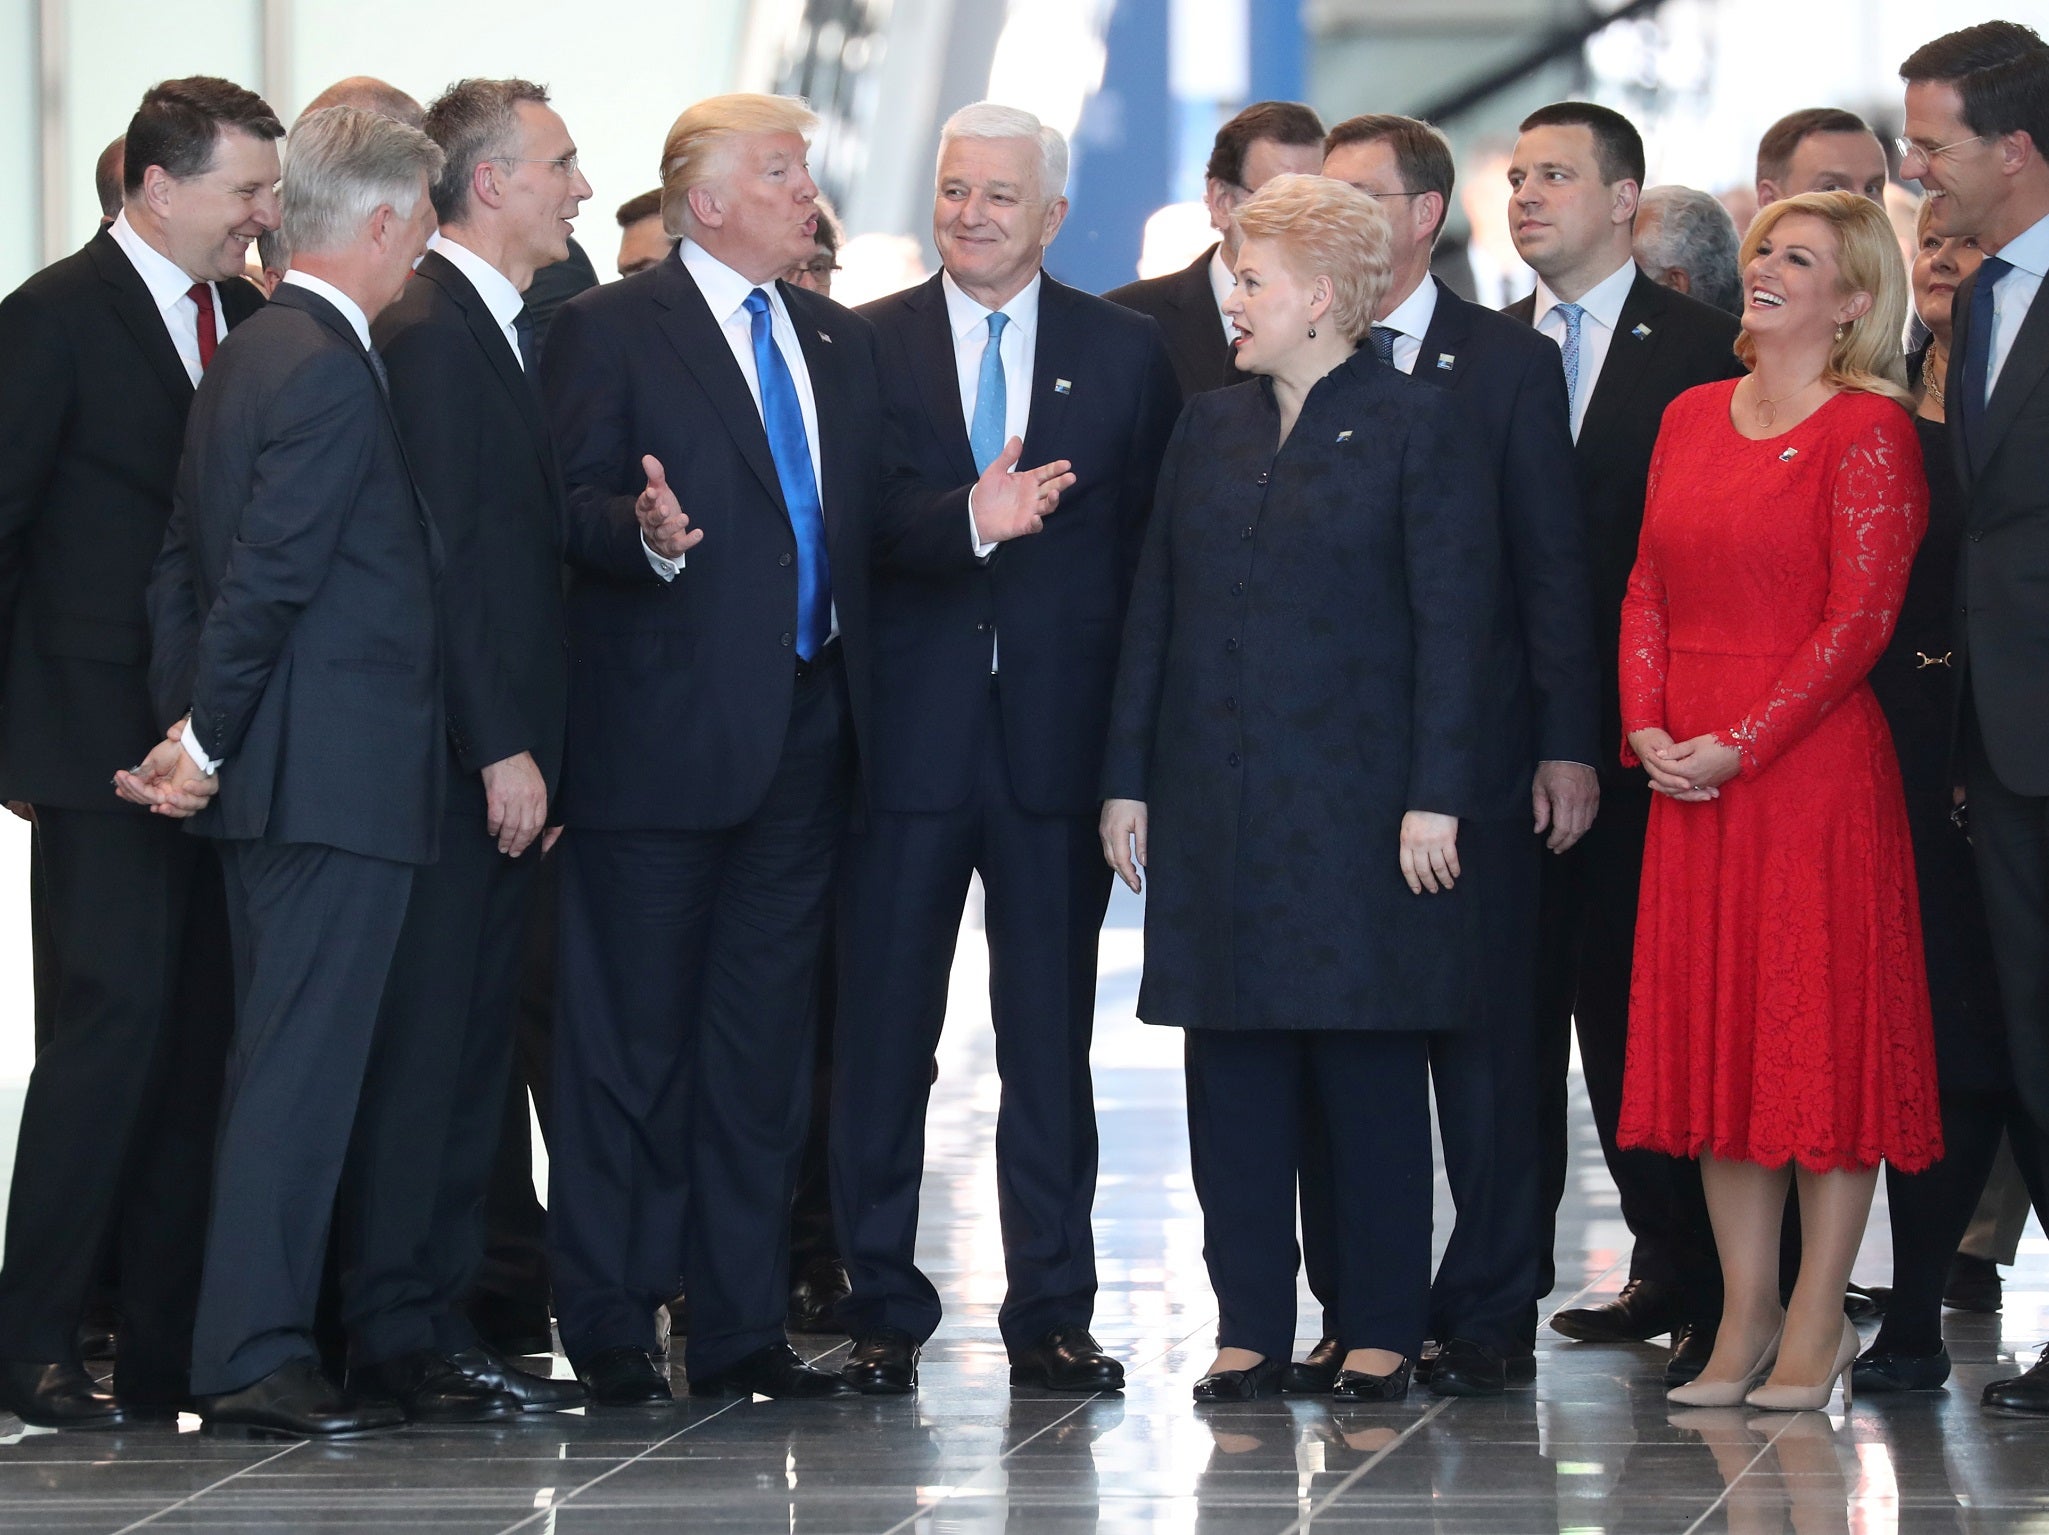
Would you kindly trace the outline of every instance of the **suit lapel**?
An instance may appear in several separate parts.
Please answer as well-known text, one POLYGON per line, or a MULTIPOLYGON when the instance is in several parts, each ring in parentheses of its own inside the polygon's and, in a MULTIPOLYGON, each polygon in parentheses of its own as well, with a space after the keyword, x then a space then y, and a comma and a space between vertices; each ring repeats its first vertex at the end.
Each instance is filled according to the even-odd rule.
POLYGON ((429 252, 418 269, 417 278, 435 283, 458 306, 471 333, 489 361, 499 382, 510 396, 528 430, 528 438, 544 476, 552 485, 555 471, 547 426, 543 417, 539 395, 532 380, 520 364, 489 306, 459 269, 436 252, 429 252))
POLYGON ((1639 398, 1641 382, 1660 341, 1661 289, 1639 270, 1634 278, 1582 420, 1577 444, 1582 455, 1598 450, 1604 434, 1625 418, 1632 403, 1639 398))
POLYGON ((724 335, 686 266, 673 256, 660 267, 654 297, 663 310, 660 327, 762 485, 787 517, 788 511, 760 413, 724 335))
POLYGON ((1218 314, 1216 297, 1210 282, 1209 268, 1219 246, 1213 244, 1174 280, 1167 292, 1168 303, 1181 314, 1176 343, 1190 348, 1203 365, 1200 372, 1207 373, 1217 385, 1227 385, 1238 381, 1229 339, 1225 335, 1218 314))
MULTIPOLYGON (((1973 445, 1977 470, 1983 471, 2017 417, 2022 406, 2049 370, 2049 299, 2038 289, 1994 386, 1983 420, 1982 443, 1973 445)), ((1956 299, 1963 300, 1961 288, 1956 299)))
POLYGON ((971 483, 978 478, 961 405, 956 356, 949 315, 940 278, 936 276, 907 295, 905 302, 915 317, 908 330, 907 347, 911 369, 925 407, 925 419, 934 424, 961 483, 971 483))
POLYGON ((1466 303, 1433 276, 1425 279, 1437 284, 1437 299, 1413 374, 1418 380, 1448 389, 1456 386, 1468 363, 1466 354, 1472 326, 1466 303))
POLYGON ((1042 274, 1032 388, 1021 465, 1028 468, 1048 459, 1047 443, 1060 440, 1060 425, 1074 389, 1087 390, 1090 381, 1085 374, 1086 348, 1075 332, 1071 290, 1042 274))
POLYGON ((143 279, 110 234, 102 231, 87 248, 94 265, 113 291, 115 309, 159 381, 181 409, 190 402, 195 389, 169 333, 162 314, 143 279))

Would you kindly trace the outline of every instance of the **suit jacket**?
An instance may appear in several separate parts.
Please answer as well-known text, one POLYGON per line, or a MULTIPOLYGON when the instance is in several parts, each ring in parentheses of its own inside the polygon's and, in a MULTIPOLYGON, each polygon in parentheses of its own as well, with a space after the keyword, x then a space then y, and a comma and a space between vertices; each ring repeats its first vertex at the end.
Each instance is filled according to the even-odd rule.
POLYGON ((1520 819, 1528 814, 1531 768, 1539 761, 1574 761, 1596 767, 1604 758, 1586 537, 1580 510, 1560 349, 1522 323, 1459 297, 1433 277, 1439 291, 1413 378, 1452 392, 1483 445, 1497 490, 1505 567, 1504 601, 1493 615, 1484 652, 1502 717, 1503 740, 1516 746, 1500 754, 1490 819, 1520 819))
MULTIPOLYGON (((779 764, 795 686, 796 543, 762 420, 727 342, 689 271, 675 253, 655 269, 581 294, 557 313, 542 371, 568 489, 570 686, 561 816, 572 826, 622 830, 710 830, 738 825, 759 808, 779 764), (645 483, 641 456, 655 455, 693 525, 706 533, 672 583, 664 583, 647 563, 633 506, 645 483)), ((831 301, 784 283, 780 289, 800 340, 816 399, 820 436, 820 489, 834 601, 857 740, 866 741, 869 703, 869 559, 883 438, 874 337, 869 323, 831 301)))
POLYGON ((1137 281, 1106 292, 1104 298, 1154 318, 1160 324, 1183 398, 1191 398, 1204 391, 1241 382, 1244 376, 1235 367, 1232 350, 1224 332, 1209 277, 1210 261, 1219 247, 1214 243, 1186 269, 1166 276, 1137 281))
POLYGON ((1023 807, 1036 814, 1095 815, 1106 719, 1128 592, 1165 447, 1182 401, 1159 329, 1153 322, 1046 277, 1042 278, 1024 465, 1069 459, 1077 477, 1041 533, 1000 546, 985 563, 974 558, 967 496, 977 477, 961 406, 955 349, 942 281, 938 276, 858 311, 875 325, 890 446, 886 488, 876 534, 874 724, 869 754, 871 803, 882 810, 924 812, 954 809, 972 792, 994 646, 1000 646, 1000 702, 1011 782, 1023 807))
POLYGON ((1959 287, 1953 303, 1954 326, 1946 391, 1949 431, 1966 510, 1958 570, 1955 651, 1960 702, 1971 707, 1991 766, 2008 789, 2024 795, 2049 795, 2049 588, 2049 483, 2044 474, 2044 453, 2049 450, 2049 298, 2036 294, 1987 403, 1981 431, 1972 438, 1963 428, 1963 362, 1969 347, 1975 274, 1959 287))
MULTIPOLYGON (((1620 766, 1621 724, 1619 680, 1620 612, 1641 531, 1650 461, 1665 408, 1681 393, 1700 384, 1740 376, 1743 370, 1732 351, 1740 326, 1733 316, 1658 284, 1638 270, 1622 309, 1615 334, 1589 400, 1575 448, 1582 515, 1585 520, 1602 709, 1600 769, 1605 784, 1642 787, 1642 774, 1620 766)), ((1533 321, 1535 297, 1531 295, 1502 311, 1527 325, 1533 321)))
MULTIPOLYGON (((6 448, 0 455, 0 797, 90 811, 126 808, 109 790, 112 770, 133 763, 158 735, 148 687, 149 630, 143 595, 168 522, 185 421, 195 392, 149 290, 125 253, 104 228, 85 247, 30 278, 0 305, 0 422, 5 422, 6 448)), ((221 309, 233 327, 262 307, 262 295, 247 282, 218 283, 221 309)))
POLYGON ((208 756, 222 759, 219 793, 191 824, 201 834, 227 839, 316 844, 397 862, 428 863, 437 857, 445 749, 436 592, 440 542, 408 467, 376 363, 345 318, 323 297, 287 283, 267 307, 223 343, 193 403, 168 533, 147 595, 154 641, 150 683, 166 721, 190 711, 189 727, 208 756))
POLYGON ((481 768, 523 751, 531 752, 552 790, 559 777, 567 684, 561 569, 564 511, 561 477, 536 378, 527 374, 485 302, 461 271, 440 254, 429 252, 399 299, 379 316, 372 334, 387 367, 393 409, 410 464, 433 516, 445 553, 440 589, 451 761, 450 811, 483 811, 481 768))

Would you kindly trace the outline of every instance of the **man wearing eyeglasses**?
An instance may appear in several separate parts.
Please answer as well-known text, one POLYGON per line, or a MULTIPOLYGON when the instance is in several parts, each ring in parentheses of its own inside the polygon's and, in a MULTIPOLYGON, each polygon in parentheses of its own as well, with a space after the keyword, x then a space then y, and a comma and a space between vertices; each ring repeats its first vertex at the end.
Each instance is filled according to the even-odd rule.
MULTIPOLYGON (((1974 234, 1986 258, 1958 290, 1946 393, 1954 459, 1967 506, 1957 579, 1960 764, 2002 996, 2014 1086, 2026 1119, 2013 1141, 2040 1202, 2049 1185, 2049 600, 2049 514, 2039 486, 2049 442, 2049 303, 2041 297, 2049 256, 2049 49, 2032 30, 2010 22, 1990 22, 1946 35, 1917 50, 1900 68, 1906 84, 1901 176, 1920 180, 1929 200, 1933 234, 1974 234)), ((2049 1415, 2049 1350, 2019 1378, 1994 1381, 1983 1392, 1986 1406, 2005 1412, 2049 1415)))

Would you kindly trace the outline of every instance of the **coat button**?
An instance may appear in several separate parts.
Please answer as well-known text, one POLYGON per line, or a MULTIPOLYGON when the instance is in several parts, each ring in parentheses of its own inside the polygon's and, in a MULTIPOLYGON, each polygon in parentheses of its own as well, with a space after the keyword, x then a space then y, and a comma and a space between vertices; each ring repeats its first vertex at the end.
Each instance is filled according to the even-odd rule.
POLYGON ((1269 474, 1263 471, 1257 478, 1256 483, 1261 486, 1267 485, 1269 480, 1269 474))
POLYGON ((1239 647, 1239 641, 1234 637, 1226 639, 1225 646, 1226 652, 1236 652, 1239 647))
POLYGON ((1242 580, 1233 584, 1232 591, 1233 595, 1243 595, 1245 588, 1245 584, 1242 580))
POLYGON ((978 622, 975 626, 975 632, 980 633, 986 633, 990 627, 990 623, 985 620, 978 622))
POLYGON ((783 647, 787 648, 793 646, 793 635, 786 632, 780 637, 780 642, 783 647))
POLYGON ((1233 713, 1237 712, 1238 704, 1234 696, 1229 696, 1224 701, 1224 707, 1226 712, 1233 713))
POLYGON ((1231 753, 1227 759, 1228 765, 1233 768, 1239 767, 1241 760, 1239 754, 1235 753, 1231 753))
POLYGON ((793 555, 787 552, 779 556, 779 566, 784 567, 790 566, 793 562, 793 555))
POLYGON ((1981 542, 1983 535, 1979 532, 1973 531, 1968 534, 1969 541, 1976 543, 1981 542))
POLYGON ((1241 537, 1245 540, 1249 540, 1253 538, 1255 533, 1255 528, 1251 525, 1247 525, 1242 530, 1241 537))

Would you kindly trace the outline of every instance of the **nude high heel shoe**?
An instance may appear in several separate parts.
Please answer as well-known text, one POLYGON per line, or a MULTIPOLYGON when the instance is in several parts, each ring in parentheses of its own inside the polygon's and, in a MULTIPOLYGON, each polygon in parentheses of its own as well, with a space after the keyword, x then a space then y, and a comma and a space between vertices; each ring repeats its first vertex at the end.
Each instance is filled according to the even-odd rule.
POLYGON ((1671 1388, 1667 1393, 1668 1402, 1685 1407, 1735 1407, 1743 1404, 1754 1387, 1767 1376, 1776 1363, 1783 1332, 1782 1325, 1771 1337, 1757 1360, 1741 1379, 1731 1382, 1706 1382, 1698 1380, 1671 1388))
POLYGON ((1854 1323, 1844 1317, 1838 1349, 1830 1372, 1819 1386, 1762 1385, 1751 1391, 1743 1400, 1751 1407, 1776 1411, 1806 1411, 1826 1408, 1838 1380, 1842 1379, 1845 1410, 1851 1405, 1851 1380, 1845 1373, 1855 1361, 1861 1345, 1854 1323))

